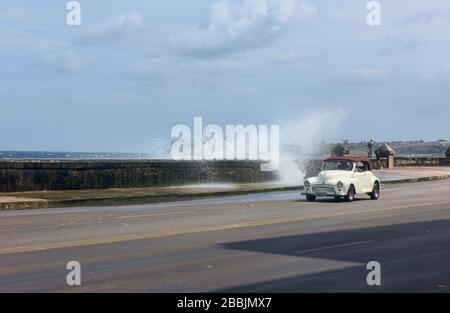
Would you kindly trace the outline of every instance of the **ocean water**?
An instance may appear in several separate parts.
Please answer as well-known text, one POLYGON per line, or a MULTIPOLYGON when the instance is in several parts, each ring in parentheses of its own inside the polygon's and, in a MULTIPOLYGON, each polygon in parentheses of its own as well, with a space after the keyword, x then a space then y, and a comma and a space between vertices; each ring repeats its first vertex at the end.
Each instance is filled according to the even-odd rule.
POLYGON ((0 151, 0 159, 153 159, 152 155, 147 154, 131 153, 97 152, 62 152, 40 151, 0 151))

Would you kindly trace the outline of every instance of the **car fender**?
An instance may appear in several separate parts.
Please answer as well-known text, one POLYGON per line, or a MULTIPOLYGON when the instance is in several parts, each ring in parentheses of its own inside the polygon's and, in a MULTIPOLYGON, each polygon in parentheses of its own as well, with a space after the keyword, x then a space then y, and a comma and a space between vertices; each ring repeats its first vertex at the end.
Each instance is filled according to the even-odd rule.
POLYGON ((360 181, 353 177, 347 177, 343 179, 340 180, 344 183, 344 187, 347 192, 352 184, 355 188, 355 192, 358 193, 358 190, 362 190, 361 189, 360 181))
POLYGON ((371 179, 371 182, 372 190, 374 185, 377 181, 381 189, 381 182, 377 176, 376 178, 375 174, 371 179))

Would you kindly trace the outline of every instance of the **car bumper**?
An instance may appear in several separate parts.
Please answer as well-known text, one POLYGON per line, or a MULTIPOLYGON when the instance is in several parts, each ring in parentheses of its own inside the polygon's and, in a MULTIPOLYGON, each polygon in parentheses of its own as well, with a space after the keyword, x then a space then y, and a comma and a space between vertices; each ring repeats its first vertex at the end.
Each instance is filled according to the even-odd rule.
POLYGON ((310 186, 305 188, 304 192, 302 192, 302 195, 313 195, 317 197, 326 197, 345 196, 347 193, 345 189, 346 188, 339 189, 335 186, 331 185, 312 185, 310 186))

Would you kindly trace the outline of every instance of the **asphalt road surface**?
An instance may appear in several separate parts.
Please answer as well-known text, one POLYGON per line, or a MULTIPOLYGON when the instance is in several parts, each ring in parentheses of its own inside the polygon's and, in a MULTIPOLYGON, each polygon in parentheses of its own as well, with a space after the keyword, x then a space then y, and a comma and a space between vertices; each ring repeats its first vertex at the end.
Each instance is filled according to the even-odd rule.
POLYGON ((354 203, 336 202, 327 200, 309 203, 296 192, 273 193, 161 204, 107 207, 49 209, 0 212, 0 292, 287 292, 450 292, 450 180, 432 182, 396 185, 385 188, 379 201, 373 201, 362 195, 354 203), (77 260, 81 265, 81 286, 69 287, 66 282, 66 263, 77 260), (366 266, 369 261, 378 261, 381 266, 381 286, 368 286, 366 282, 367 271, 366 266))

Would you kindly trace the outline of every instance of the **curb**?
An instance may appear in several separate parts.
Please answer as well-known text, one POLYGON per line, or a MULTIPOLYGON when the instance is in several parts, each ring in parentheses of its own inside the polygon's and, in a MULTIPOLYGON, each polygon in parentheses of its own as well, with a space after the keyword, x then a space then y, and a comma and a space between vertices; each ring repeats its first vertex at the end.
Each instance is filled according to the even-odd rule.
MULTIPOLYGON (((51 200, 22 201, 8 202, 0 203, 0 210, 21 210, 30 209, 66 207, 123 205, 142 204, 152 203, 171 202, 186 200, 201 199, 215 197, 244 195, 280 191, 303 191, 303 186, 298 185, 296 186, 285 186, 254 189, 204 192, 195 194, 172 194, 150 195, 131 196, 127 197, 122 196, 118 197, 103 197, 79 199, 51 200)), ((449 179, 450 175, 442 175, 440 176, 434 176, 414 178, 398 179, 396 180, 382 181, 382 185, 389 185, 433 181, 449 179)))
POLYGON ((442 175, 438 176, 432 176, 424 177, 412 178, 402 179, 387 181, 382 182, 382 184, 387 185, 396 184, 409 183, 422 182, 433 181, 449 179, 450 177, 450 175, 442 175))

